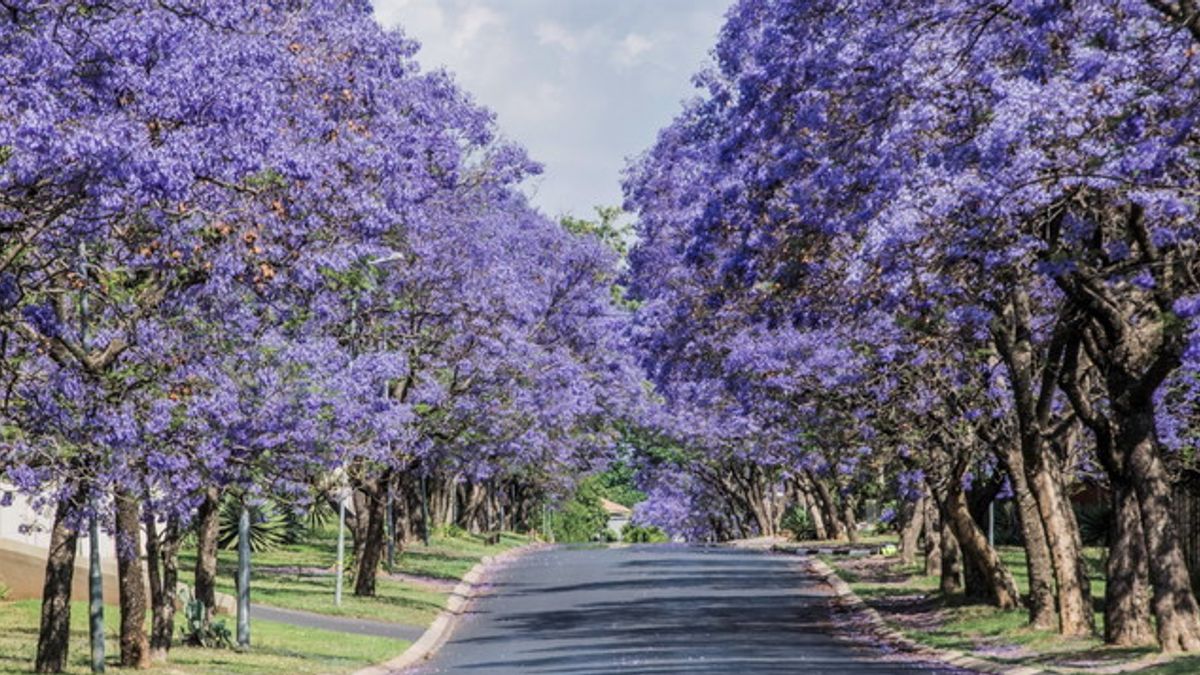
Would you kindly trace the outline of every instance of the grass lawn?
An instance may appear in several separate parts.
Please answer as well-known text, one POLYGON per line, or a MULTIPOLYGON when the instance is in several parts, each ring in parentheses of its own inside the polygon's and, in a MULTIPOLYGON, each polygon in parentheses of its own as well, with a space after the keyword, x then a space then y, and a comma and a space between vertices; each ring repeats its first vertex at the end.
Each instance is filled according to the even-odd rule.
MULTIPOLYGON (((381 573, 377 581, 377 595, 373 598, 353 597, 353 581, 346 576, 342 607, 334 607, 335 576, 317 571, 332 571, 336 563, 336 524, 311 533, 305 542, 254 554, 252 558, 251 597, 255 603, 324 614, 428 626, 445 605, 449 593, 407 582, 388 579, 381 573)), ((505 533, 499 545, 487 546, 481 536, 469 535, 432 537, 429 548, 417 543, 397 552, 396 572, 445 580, 458 580, 483 558, 529 543, 529 537, 505 533)), ((218 552, 218 591, 230 594, 235 592, 236 551, 218 552)), ((180 555, 181 579, 190 580, 195 563, 195 551, 186 549, 180 555)))
MULTIPOLYGON (((387 660, 403 652, 409 644, 405 641, 305 629, 264 621, 254 621, 252 625, 252 648, 247 652, 177 646, 171 650, 171 663, 156 667, 152 672, 177 673, 342 673, 387 660)), ((0 602, 0 673, 29 673, 36 650, 40 601, 0 602)), ((89 673, 88 660, 87 609, 85 603, 73 603, 70 661, 69 673, 89 673)), ((116 608, 106 608, 106 654, 113 667, 119 650, 116 640, 118 613, 116 608)))
MULTIPOLYGON (((939 577, 924 575, 923 564, 905 566, 894 560, 857 561, 840 557, 823 557, 864 601, 879 610, 887 623, 911 639, 937 648, 964 651, 1005 663, 1073 666, 1085 668, 1143 657, 1158 652, 1152 648, 1131 649, 1107 647, 1100 638, 1065 638, 1052 631, 1035 630, 1028 627, 1026 610, 1005 611, 985 605, 967 604, 961 596, 942 597, 938 591, 939 577)), ((1090 574, 1097 628, 1102 628, 1105 585, 1103 570, 1103 549, 1089 548, 1084 551, 1090 574)), ((999 547, 1001 556, 1023 594, 1028 592, 1028 578, 1024 549, 1017 547, 999 547)), ((1185 659, 1142 672, 1163 673, 1200 673, 1199 660, 1185 659)))

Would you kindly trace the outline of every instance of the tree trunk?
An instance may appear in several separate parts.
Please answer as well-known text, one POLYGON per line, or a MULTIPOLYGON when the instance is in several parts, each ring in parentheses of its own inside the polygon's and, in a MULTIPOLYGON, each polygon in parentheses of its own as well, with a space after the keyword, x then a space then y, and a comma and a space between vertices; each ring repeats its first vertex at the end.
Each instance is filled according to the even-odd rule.
POLYGON ((360 597, 373 597, 376 593, 376 579, 386 543, 385 521, 387 505, 386 486, 390 479, 390 471, 385 471, 382 475, 364 485, 360 490, 366 497, 364 514, 366 522, 361 551, 357 558, 357 566, 354 595, 360 597))
POLYGON ((41 673, 61 673, 67 664, 71 607, 70 603, 75 561, 78 533, 69 527, 67 520, 72 508, 71 498, 63 498, 57 504, 46 565, 39 635, 34 671, 41 673))
POLYGON ((904 523, 900 532, 898 549, 902 565, 911 565, 915 563, 920 536, 924 523, 925 508, 924 503, 926 497, 922 497, 916 501, 906 501, 902 508, 904 523))
POLYGON ((178 574, 178 552, 181 542, 178 517, 172 514, 168 517, 165 529, 160 537, 153 514, 146 513, 148 577, 150 582, 152 623, 149 643, 151 662, 162 663, 167 661, 172 642, 177 596, 178 574))
POLYGON ((941 592, 947 596, 963 590, 963 568, 961 551, 945 513, 942 517, 940 527, 941 570, 940 587, 941 592))
POLYGON ((480 523, 480 509, 485 506, 487 492, 484 485, 472 482, 463 486, 466 496, 464 500, 464 506, 460 513, 460 525, 469 532, 478 534, 481 530, 480 523))
POLYGON ((1055 604, 1054 570, 1049 546, 1036 499, 1030 490, 1020 449, 1010 444, 1004 453, 1004 465, 1010 479, 1017 504, 1017 513, 1025 544, 1027 569, 1029 581, 1029 622, 1032 627, 1048 630, 1059 626, 1055 604))
MULTIPOLYGON (((1192 591, 1190 579, 1172 514, 1171 504, 1172 490, 1163 463, 1155 445, 1154 408, 1151 400, 1137 402, 1118 419, 1120 432, 1117 437, 1117 452, 1125 458, 1140 508, 1142 527, 1148 553, 1149 572, 1153 591, 1152 608, 1157 624, 1157 636, 1164 652, 1190 651, 1200 649, 1200 610, 1192 591)), ((1118 412, 1119 406, 1114 406, 1114 413, 1118 412)))
POLYGON ((857 522, 855 514, 855 506, 854 499, 848 496, 843 496, 841 514, 844 527, 847 537, 850 543, 857 543, 859 539, 858 533, 857 522))
POLYGON ((1056 580, 1061 634, 1073 636, 1086 636, 1095 633, 1094 619, 1089 580, 1078 543, 1078 534, 1073 529, 1072 520, 1066 513, 1071 507, 1056 476, 1057 472, 1046 466, 1046 457, 1028 476, 1032 493, 1036 499, 1052 557, 1056 580))
POLYGON ((818 540, 825 540, 830 537, 823 513, 808 479, 802 476, 797 481, 798 489, 803 496, 805 503, 807 509, 813 522, 815 535, 818 540))
POLYGON ((147 612, 147 592, 141 554, 141 515, 139 502, 129 492, 119 489, 114 492, 116 517, 116 539, 120 616, 120 662, 123 667, 143 669, 150 667, 149 642, 145 627, 147 612))
POLYGON ((826 484, 821 480, 808 474, 816 492, 824 515, 823 519, 829 530, 828 534, 834 539, 844 539, 846 535, 843 522, 839 516, 839 510, 831 492, 826 484))
POLYGON ((970 513, 964 491, 960 489, 953 489, 947 501, 947 517, 954 532, 954 537, 961 547, 967 596, 983 599, 1002 609, 1016 609, 1021 605, 1019 592, 1012 576, 970 513))
POLYGON ((941 574, 942 568, 942 542, 940 516, 932 498, 927 496, 923 498, 924 510, 924 536, 925 576, 933 576, 941 574))
POLYGON ((197 557, 195 569, 195 598, 205 606, 208 619, 212 618, 216 605, 217 552, 219 534, 220 488, 211 487, 206 490, 205 497, 198 510, 196 530, 197 534, 197 557))
POLYGON ((1134 488, 1126 481, 1114 479, 1112 499, 1114 514, 1113 530, 1110 534, 1109 549, 1106 573, 1105 618, 1104 632, 1105 642, 1119 646, 1138 646, 1153 643, 1155 639, 1149 603, 1148 563, 1140 518, 1140 509, 1134 488))

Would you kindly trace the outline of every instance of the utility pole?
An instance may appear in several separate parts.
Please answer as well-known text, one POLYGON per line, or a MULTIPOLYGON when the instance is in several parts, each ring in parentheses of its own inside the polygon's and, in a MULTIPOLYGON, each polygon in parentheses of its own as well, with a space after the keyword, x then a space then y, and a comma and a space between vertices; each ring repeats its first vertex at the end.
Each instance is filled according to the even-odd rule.
POLYGON ((995 525, 995 500, 994 498, 989 502, 988 519, 988 538, 989 546, 994 547, 995 543, 994 533, 995 525))
POLYGON ((335 592, 335 606, 340 607, 342 603, 344 570, 345 528, 346 497, 344 488, 340 488, 338 492, 339 510, 339 525, 337 543, 337 558, 335 592))
MULTIPOLYGON (((103 582, 100 554, 97 502, 93 493, 89 500, 88 534, 89 540, 89 619, 91 670, 95 673, 105 673, 103 582)), ((81 351, 87 354, 89 307, 86 288, 87 270, 87 245, 81 242, 79 246, 80 261, 79 266, 80 286, 79 305, 80 325, 79 338, 81 351)))
POLYGON ((426 477, 422 474, 420 478, 421 505, 422 523, 422 536, 424 545, 428 548, 429 544, 430 529, 429 524, 429 512, 427 500, 427 482, 426 477))
POLYGON ((250 516, 249 506, 242 502, 238 528, 237 608, 237 643, 240 648, 247 649, 250 645, 250 516))

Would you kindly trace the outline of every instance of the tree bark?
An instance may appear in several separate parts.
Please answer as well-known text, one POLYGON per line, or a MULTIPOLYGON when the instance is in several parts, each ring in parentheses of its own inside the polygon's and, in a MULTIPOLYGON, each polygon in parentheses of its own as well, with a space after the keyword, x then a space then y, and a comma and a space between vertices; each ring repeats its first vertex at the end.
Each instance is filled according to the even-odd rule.
POLYGON ((1029 475, 1031 492, 1036 499, 1052 557, 1056 580, 1061 634, 1073 636, 1091 636, 1095 630, 1090 584, 1072 520, 1066 512, 1071 508, 1060 481, 1043 460, 1029 475))
POLYGON ((198 510, 196 527, 197 543, 197 554, 194 589, 195 599, 202 603, 206 610, 207 617, 211 619, 215 611, 216 603, 217 552, 218 546, 221 492, 219 488, 211 487, 206 489, 205 496, 198 510))
POLYGON ((857 543, 859 539, 855 509, 854 499, 848 496, 843 496, 841 514, 847 538, 850 543, 857 543))
POLYGON ((1140 509, 1134 488, 1126 480, 1113 481, 1112 499, 1114 512, 1113 530, 1110 535, 1109 550, 1106 573, 1105 618, 1104 632, 1105 642, 1119 646, 1137 646, 1154 643, 1155 639, 1149 603, 1148 563, 1140 518, 1140 509))
POLYGON ((843 522, 840 517, 836 501, 825 482, 808 473, 811 482, 814 487, 824 515, 824 519, 831 538, 840 540, 847 536, 843 522))
POLYGON ((78 533, 69 527, 68 521, 72 508, 71 497, 59 500, 55 514, 45 571, 39 637, 35 661, 35 671, 39 673, 58 673, 63 671, 67 664, 71 607, 71 589, 73 580, 78 533))
POLYGON ((122 488, 114 492, 116 517, 116 543, 118 575, 120 619, 120 662, 123 667, 143 669, 150 667, 150 647, 145 627, 147 612, 147 592, 141 554, 141 517, 140 506, 136 498, 122 488))
POLYGON ((359 490, 365 495, 365 525, 361 551, 358 555, 354 595, 360 597, 373 597, 376 593, 376 579, 386 544, 385 522, 387 505, 386 494, 386 486, 390 479, 390 471, 385 471, 378 477, 365 483, 359 490))
POLYGON ((1116 438, 1117 453, 1127 458, 1127 467, 1136 492, 1141 514, 1141 523, 1148 553, 1149 572, 1153 591, 1152 608, 1157 624, 1157 636, 1164 652, 1190 651, 1200 649, 1200 611, 1191 587, 1190 579, 1171 511, 1172 489, 1156 445, 1153 401, 1145 398, 1122 410, 1122 406, 1114 406, 1120 431, 1116 438))
POLYGON ((1002 609, 1015 609, 1021 606, 1020 595, 1012 576, 970 513, 964 491, 960 488, 951 490, 946 506, 947 516, 962 554, 966 592, 968 596, 982 599, 1002 609))
POLYGON ((942 514, 940 526, 941 574, 939 586, 942 593, 947 596, 963 590, 963 570, 961 550, 945 514, 942 514))
POLYGON ((925 576, 934 576, 942 573, 942 531, 939 514, 932 498, 926 496, 924 500, 924 536, 925 576))
POLYGON ((1029 622, 1031 626, 1041 629, 1061 628, 1056 612, 1054 569, 1048 541, 1036 499, 1030 490, 1020 451, 1015 447, 1008 450, 1006 465, 1017 503, 1017 513, 1025 544, 1027 570, 1029 581, 1029 622))
POLYGON ((815 535, 818 540, 825 540, 830 538, 829 531, 827 527, 823 512, 808 478, 802 475, 797 480, 797 485, 798 489, 804 498, 806 507, 812 519, 815 531, 815 535))
POLYGON ((911 565, 915 563, 920 535, 924 525, 925 505, 925 497, 923 496, 916 501, 906 501, 902 509, 904 520, 900 533, 898 546, 901 563, 905 565, 911 565))
POLYGON ((148 575, 150 583, 151 603, 150 661, 154 663, 163 663, 167 661, 172 643, 177 596, 178 574, 178 552, 181 542, 179 523, 177 516, 169 514, 165 529, 160 536, 154 516, 148 512, 146 518, 148 575))

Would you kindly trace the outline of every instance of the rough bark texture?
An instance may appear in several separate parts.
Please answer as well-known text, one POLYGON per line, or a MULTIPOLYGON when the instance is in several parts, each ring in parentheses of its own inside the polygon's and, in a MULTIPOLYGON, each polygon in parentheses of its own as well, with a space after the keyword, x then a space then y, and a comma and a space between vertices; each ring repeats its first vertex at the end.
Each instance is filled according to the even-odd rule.
POLYGON ((830 538, 837 539, 847 538, 847 533, 836 502, 827 484, 823 481, 809 474, 809 479, 814 488, 824 515, 823 519, 827 527, 830 538))
POLYGON ((1113 499, 1114 519, 1106 571, 1105 621, 1104 630, 1105 642, 1120 646, 1134 646, 1152 644, 1155 640, 1149 603, 1148 564, 1140 519, 1140 509, 1134 488, 1123 480, 1113 484, 1113 499))
POLYGON ((1048 543, 1036 500, 1029 489, 1020 448, 1010 445, 1005 453, 1004 464, 1015 494, 1018 518, 1025 543, 1027 570, 1029 581, 1028 607, 1030 625, 1040 629, 1059 628, 1055 603, 1054 571, 1048 543))
POLYGON ((364 534, 360 552, 357 558, 354 595, 361 597, 371 597, 375 595, 377 573, 383 557, 386 540, 385 522, 387 505, 386 494, 386 487, 391 475, 386 472, 377 478, 367 482, 360 490, 365 496, 364 505, 366 509, 362 514, 365 518, 364 534))
POLYGON ((1150 578, 1153 590, 1152 608, 1157 622, 1157 636, 1164 652, 1190 651, 1200 649, 1200 611, 1193 593, 1185 560, 1173 519, 1170 504, 1172 493, 1166 470, 1155 446, 1154 411, 1152 402, 1148 400, 1128 412, 1120 422, 1121 433, 1117 437, 1117 452, 1127 458, 1127 465, 1136 491, 1141 513, 1141 523, 1148 553, 1150 578))
POLYGON ((117 557, 120 618, 120 662, 123 667, 143 669, 150 667, 150 653, 149 640, 145 628, 147 612, 147 592, 141 554, 141 515, 138 500, 127 492, 118 490, 115 494, 117 557))
POLYGON ((1013 578, 969 512, 965 493, 960 489, 951 490, 946 506, 946 515, 962 553, 966 591, 968 596, 982 599, 1002 609, 1014 609, 1021 606, 1020 596, 1013 578))
POLYGON ((898 550, 902 564, 911 565, 915 563, 919 542, 920 535, 924 525, 925 505, 925 496, 916 502, 905 502, 903 508, 904 524, 900 533, 898 550))
POLYGON ((38 645, 35 661, 35 671, 41 673, 61 673, 67 664, 71 607, 70 603, 78 535, 67 523, 71 508, 70 499, 63 499, 57 506, 52 530, 46 567, 38 645))
POLYGON ((940 547, 941 551, 940 590, 945 595, 957 593, 963 589, 963 568, 960 547, 946 518, 943 514, 940 525, 940 547))
POLYGON ((924 536, 925 576, 932 576, 942 574, 942 543, 940 517, 931 497, 924 497, 924 536))
POLYGON ((178 552, 181 542, 181 534, 177 516, 171 515, 168 519, 165 527, 160 535, 154 515, 148 513, 146 518, 148 578, 150 586, 151 628, 149 642, 151 663, 163 663, 167 661, 172 643, 177 598, 178 574, 178 552))
POLYGON ((1038 505, 1054 565, 1060 618, 1060 632, 1065 635, 1084 636, 1094 634, 1094 618, 1090 590, 1090 582, 1087 578, 1081 551, 1078 546, 1078 536, 1066 511, 1071 508, 1059 481, 1043 463, 1030 476, 1030 486, 1038 505))
POLYGON ((216 598, 217 550, 218 546, 220 491, 215 487, 206 489, 205 497, 198 510, 196 530, 197 542, 197 554, 194 590, 195 598, 204 605, 210 619, 215 609, 216 598))

